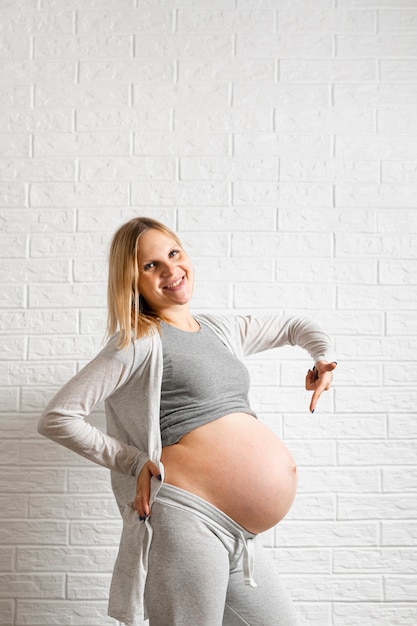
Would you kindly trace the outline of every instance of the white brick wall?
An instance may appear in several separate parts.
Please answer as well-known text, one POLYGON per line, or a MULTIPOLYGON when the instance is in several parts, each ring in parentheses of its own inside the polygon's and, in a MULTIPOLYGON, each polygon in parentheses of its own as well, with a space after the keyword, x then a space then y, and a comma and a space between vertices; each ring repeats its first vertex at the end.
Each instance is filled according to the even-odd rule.
MULTIPOLYGON (((178 230, 194 260, 199 281, 194 297, 197 311, 281 311, 312 315, 334 336, 339 363, 334 389, 322 400, 314 416, 308 414, 308 395, 302 387, 309 360, 295 348, 250 359, 255 404, 261 418, 286 440, 299 465, 300 487, 294 507, 284 522, 264 536, 307 624, 317 626, 414 626, 417 622, 416 422, 417 321, 417 0, 91 0, 0 0, 0 322, 1 342, 0 399, 0 626, 102 626, 116 623, 105 616, 108 585, 121 527, 106 472, 37 436, 36 421, 45 401, 102 345, 105 317, 106 252, 111 235, 120 223, 139 213, 159 218, 178 230)), ((92 421, 104 425, 100 410, 92 421)))

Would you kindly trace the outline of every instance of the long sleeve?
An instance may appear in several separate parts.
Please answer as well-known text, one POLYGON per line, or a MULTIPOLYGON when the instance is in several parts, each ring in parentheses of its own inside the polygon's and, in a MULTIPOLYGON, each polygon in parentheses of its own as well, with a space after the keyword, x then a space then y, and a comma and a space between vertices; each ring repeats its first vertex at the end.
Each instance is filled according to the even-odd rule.
POLYGON ((333 360, 332 345, 329 336, 312 320, 302 318, 282 316, 263 316, 257 317, 248 316, 244 317, 238 317, 238 321, 244 356, 265 350, 286 345, 296 345, 306 350, 316 363, 320 360, 333 360))
POLYGON ((86 421, 86 417, 91 413, 95 406, 108 397, 126 381, 131 365, 129 355, 125 354, 117 358, 112 355, 108 349, 104 349, 65 385, 51 400, 41 415, 38 425, 39 433, 96 463, 117 472, 134 476, 138 465, 147 460, 147 453, 106 434, 86 421))

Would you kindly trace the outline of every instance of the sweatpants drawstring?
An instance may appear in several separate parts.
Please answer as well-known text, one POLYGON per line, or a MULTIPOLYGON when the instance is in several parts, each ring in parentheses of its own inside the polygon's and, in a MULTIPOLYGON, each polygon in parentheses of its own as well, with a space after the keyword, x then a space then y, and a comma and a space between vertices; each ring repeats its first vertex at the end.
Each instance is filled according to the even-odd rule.
POLYGON ((251 537, 247 538, 241 532, 241 537, 243 544, 244 548, 243 555, 243 571, 245 584, 249 585, 252 587, 257 587, 256 583, 253 576, 255 555, 254 550, 254 541, 255 537, 251 537))

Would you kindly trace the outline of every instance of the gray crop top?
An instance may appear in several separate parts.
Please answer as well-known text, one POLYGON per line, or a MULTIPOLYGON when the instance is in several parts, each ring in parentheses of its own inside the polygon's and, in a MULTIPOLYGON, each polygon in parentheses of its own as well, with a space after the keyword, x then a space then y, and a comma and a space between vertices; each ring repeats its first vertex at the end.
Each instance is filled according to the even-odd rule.
POLYGON ((186 332, 161 322, 161 335, 163 351, 163 371, 161 393, 160 422, 163 447, 178 442, 184 435, 198 427, 234 412, 243 412, 257 417, 249 406, 247 397, 249 389, 249 374, 244 364, 238 359, 212 330, 203 324, 198 332, 186 332))

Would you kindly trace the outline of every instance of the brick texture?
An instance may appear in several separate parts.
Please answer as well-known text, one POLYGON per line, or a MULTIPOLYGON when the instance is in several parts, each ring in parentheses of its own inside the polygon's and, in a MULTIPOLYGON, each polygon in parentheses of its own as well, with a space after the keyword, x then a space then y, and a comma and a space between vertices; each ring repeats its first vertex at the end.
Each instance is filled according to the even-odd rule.
MULTIPOLYGON (((0 563, 0 626, 75 626, 116 625, 106 614, 106 599, 121 526, 106 471, 37 436, 37 417, 49 397, 102 346, 105 327, 106 256, 111 235, 122 222, 140 213, 158 218, 178 231, 196 266, 195 310, 213 312, 292 313, 313 316, 333 335, 339 364, 333 389, 322 399, 314 416, 308 413, 309 398, 302 385, 310 362, 298 348, 248 359, 253 382, 253 404, 261 419, 283 438, 299 464, 299 493, 287 518, 263 537, 297 604, 304 624, 311 626, 414 626, 417 622, 417 506, 417 429, 416 425, 417 335, 417 0, 155 0, 2 0, 0 23, 0 563)), ((101 407, 90 419, 104 428, 101 407)))

